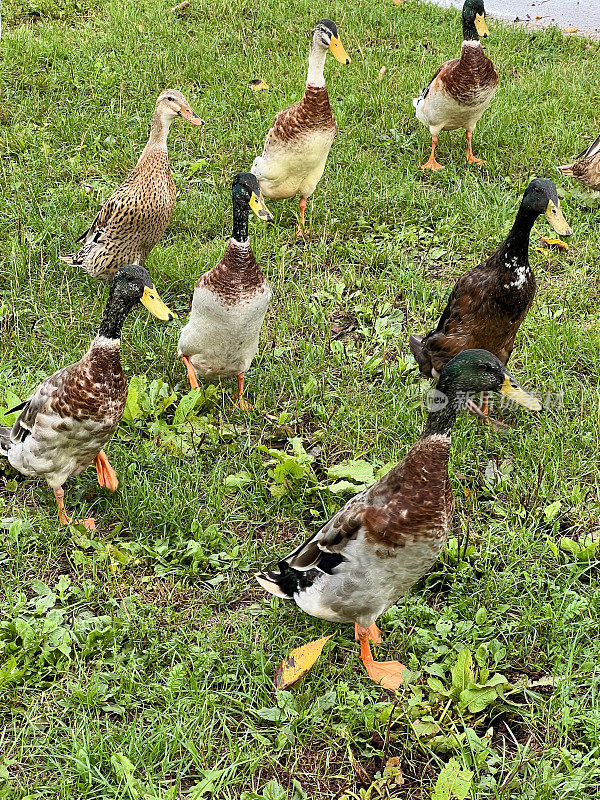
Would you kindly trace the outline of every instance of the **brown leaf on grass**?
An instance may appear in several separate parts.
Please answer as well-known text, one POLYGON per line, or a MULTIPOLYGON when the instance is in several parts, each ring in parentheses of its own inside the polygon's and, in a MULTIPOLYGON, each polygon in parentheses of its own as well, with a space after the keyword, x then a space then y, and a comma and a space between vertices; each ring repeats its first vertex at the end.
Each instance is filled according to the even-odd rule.
POLYGON ((276 669, 274 677, 274 685, 276 689, 288 689, 305 675, 310 669, 319 657, 325 644, 331 637, 330 635, 303 645, 291 651, 276 669))
POLYGON ((185 11, 190 5, 190 0, 183 0, 185 1, 169 9, 169 13, 179 13, 185 11))

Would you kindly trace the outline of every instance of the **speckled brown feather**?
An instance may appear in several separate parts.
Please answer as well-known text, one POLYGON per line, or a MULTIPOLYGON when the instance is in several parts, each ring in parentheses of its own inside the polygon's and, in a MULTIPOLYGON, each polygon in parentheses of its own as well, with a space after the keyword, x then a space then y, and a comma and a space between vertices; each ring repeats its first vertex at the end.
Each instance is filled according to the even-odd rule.
POLYGON ((93 343, 90 349, 81 360, 60 370, 42 382, 27 403, 23 411, 15 423, 12 434, 15 439, 21 440, 34 430, 37 415, 42 411, 54 414, 64 419, 89 419, 102 423, 108 440, 120 422, 124 411, 127 395, 127 380, 123 371, 118 349, 99 347, 93 343))
POLYGON ((430 89, 440 89, 448 94, 457 102, 465 106, 478 105, 481 101, 481 97, 486 95, 498 86, 498 75, 491 60, 485 54, 481 46, 463 45, 460 58, 446 62, 438 71, 430 85, 430 89))
POLYGON ((242 246, 229 240, 223 259, 212 269, 200 277, 196 285, 197 289, 203 287, 214 293, 225 306, 232 306, 265 291, 268 283, 254 256, 253 252, 249 244, 242 246))
POLYGON ((337 130, 337 126, 333 116, 326 87, 316 87, 307 85, 303 99, 277 114, 265 142, 265 150, 280 142, 287 143, 296 140, 300 140, 316 131, 330 131, 333 139, 337 130))
POLYGON ((83 268, 94 277, 111 278, 122 265, 133 263, 144 264, 150 252, 163 235, 170 221, 176 203, 176 189, 170 168, 168 155, 165 150, 156 148, 144 154, 130 175, 105 203, 88 230, 79 238, 88 240, 78 252, 64 259, 83 268))
MULTIPOLYGON (((558 167, 565 174, 574 177, 581 183, 591 189, 596 191, 600 191, 600 151, 593 156, 583 158, 569 165, 558 167)), ((597 145, 598 141, 597 139, 591 147, 597 145)))
POLYGON ((355 538, 361 528, 365 530, 367 542, 375 546, 379 557, 392 557, 408 543, 414 543, 421 540, 428 548, 433 541, 439 540, 441 550, 451 521, 454 501, 448 478, 447 468, 450 449, 450 438, 433 436, 418 440, 400 464, 395 467, 376 483, 349 503, 322 529, 319 538, 320 548, 332 552, 340 552, 351 538, 355 538))

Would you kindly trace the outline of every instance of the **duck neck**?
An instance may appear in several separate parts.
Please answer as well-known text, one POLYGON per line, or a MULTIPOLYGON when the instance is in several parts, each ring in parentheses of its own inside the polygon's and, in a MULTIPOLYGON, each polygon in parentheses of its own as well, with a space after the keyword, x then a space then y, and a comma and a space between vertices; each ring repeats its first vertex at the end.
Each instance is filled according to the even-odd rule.
POLYGON ((463 30, 463 43, 467 43, 470 45, 477 45, 481 46, 480 39, 475 24, 475 18, 471 15, 467 16, 463 16, 462 22, 463 30))
POLYGON ((537 213, 527 209, 521 204, 512 228, 500 249, 505 262, 507 266, 514 266, 521 265, 528 262, 528 255, 530 236, 532 228, 538 215, 537 213))
POLYGON ((311 46, 309 57, 306 85, 318 88, 325 87, 324 68, 327 50, 313 42, 311 46))
POLYGON ((148 141, 140 158, 141 159, 147 152, 158 149, 167 150, 167 140, 172 118, 166 117, 158 109, 154 112, 148 141))
POLYGON ((441 436, 450 438, 454 424, 467 399, 466 392, 458 393, 453 384, 446 384, 442 375, 437 385, 433 399, 433 407, 429 412, 426 424, 421 438, 425 439, 432 436, 441 436))
POLYGON ((114 295, 113 290, 114 283, 112 283, 109 297, 97 335, 97 339, 109 340, 119 346, 123 325, 127 316, 137 301, 129 301, 114 295))
POLYGON ((233 201, 233 220, 232 239, 241 244, 246 244, 249 240, 248 231, 250 210, 248 204, 234 196, 233 201))

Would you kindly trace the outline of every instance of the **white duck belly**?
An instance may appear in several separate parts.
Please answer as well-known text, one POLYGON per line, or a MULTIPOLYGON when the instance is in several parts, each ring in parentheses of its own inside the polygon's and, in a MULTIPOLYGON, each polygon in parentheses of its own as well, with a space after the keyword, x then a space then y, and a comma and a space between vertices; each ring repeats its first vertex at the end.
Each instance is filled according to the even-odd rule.
POLYGON ((463 128, 473 131, 477 123, 489 105, 496 88, 482 94, 477 104, 467 106, 457 101, 445 91, 439 89, 419 102, 416 107, 416 115, 419 120, 428 127, 432 135, 436 135, 443 130, 448 131, 463 128))
POLYGON ((294 600, 301 609, 314 616, 334 622, 355 622, 364 627, 368 627, 383 613, 394 604, 433 566, 444 544, 445 537, 433 537, 426 541, 407 542, 396 554, 383 559, 369 546, 365 546, 364 530, 358 537, 344 548, 343 555, 347 560, 334 569, 332 574, 323 573, 313 581, 310 586, 294 595, 294 600))
POLYGON ((257 292, 247 296, 230 305, 221 301, 215 293, 203 286, 195 288, 190 319, 181 332, 178 348, 179 355, 187 356, 199 376, 211 379, 235 376, 247 371, 258 349, 260 331, 271 297, 271 292, 266 282, 257 292))
POLYGON ((314 131, 304 135, 301 139, 288 142, 269 143, 262 155, 256 158, 252 166, 252 173, 256 175, 263 195, 271 199, 285 199, 298 195, 309 197, 313 194, 324 170, 329 151, 335 137, 335 129, 325 131, 314 131))
POLYGON ((88 419, 78 420, 49 413, 39 412, 36 418, 34 431, 21 442, 14 442, 7 453, 9 462, 12 466, 24 475, 44 477, 51 488, 60 488, 68 478, 75 476, 87 469, 112 436, 116 427, 113 423, 108 425, 97 420, 88 419))

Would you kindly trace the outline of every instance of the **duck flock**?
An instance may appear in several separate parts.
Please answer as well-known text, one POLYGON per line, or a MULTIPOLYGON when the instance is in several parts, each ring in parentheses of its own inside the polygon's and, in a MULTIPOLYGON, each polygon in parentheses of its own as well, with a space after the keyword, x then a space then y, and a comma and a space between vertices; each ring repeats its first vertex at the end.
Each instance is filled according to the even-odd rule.
MULTIPOLYGON (((331 621, 354 623, 364 665, 371 679, 392 690, 401 684, 403 667, 398 661, 376 662, 369 644, 381 641, 376 619, 402 597, 433 565, 446 541, 453 513, 453 497, 448 477, 451 431, 460 411, 466 407, 490 425, 503 427, 488 416, 487 394, 497 391, 528 410, 540 411, 540 402, 524 391, 506 367, 519 329, 534 299, 537 284, 527 257, 533 222, 542 214, 559 237, 572 234, 560 208, 556 185, 549 179, 537 178, 528 185, 508 236, 484 262, 462 275, 453 288, 435 329, 425 335, 411 335, 409 345, 422 375, 436 383, 423 432, 404 459, 377 482, 348 501, 321 529, 279 562, 276 569, 259 572, 255 578, 268 592, 293 601, 308 614, 331 621), (471 397, 483 393, 480 407, 471 397)), ((168 226, 177 198, 166 150, 170 124, 179 117, 196 126, 203 124, 180 91, 168 90, 159 94, 147 143, 132 173, 104 204, 80 240, 81 248, 61 260, 111 284, 99 330, 84 357, 43 380, 30 397, 11 411, 20 413, 11 428, 0 428, 0 452, 22 475, 45 478, 55 496, 61 525, 74 522, 64 506, 64 483, 94 464, 99 485, 115 492, 119 481, 103 449, 123 419, 128 385, 120 360, 120 336, 127 315, 140 302, 161 321, 176 318, 160 298, 144 263, 168 226)), ((337 130, 325 83, 324 68, 328 51, 341 64, 351 64, 334 22, 323 18, 313 28, 304 98, 277 115, 250 172, 235 175, 232 186, 233 231, 221 261, 197 280, 188 323, 182 328, 177 349, 193 389, 200 379, 237 378, 236 404, 243 412, 252 408, 244 395, 244 377, 258 349, 260 332, 271 298, 270 285, 255 258, 249 240, 250 211, 264 223, 274 220, 264 201, 300 197, 298 233, 303 233, 306 203, 318 186, 337 130)), ((440 131, 465 129, 468 163, 483 163, 473 155, 472 134, 498 88, 498 76, 479 39, 488 35, 483 0, 466 0, 462 13, 463 41, 459 58, 444 63, 414 101, 417 119, 431 131, 431 156, 421 169, 442 169, 434 155, 440 131)), ((574 163, 559 168, 593 189, 600 189, 600 136, 574 163)), ((92 530, 94 519, 79 520, 92 530)))

